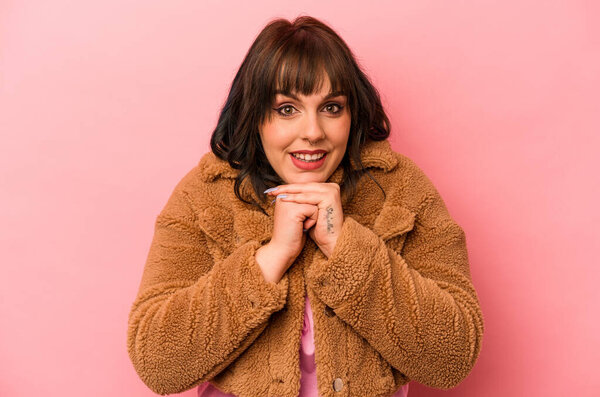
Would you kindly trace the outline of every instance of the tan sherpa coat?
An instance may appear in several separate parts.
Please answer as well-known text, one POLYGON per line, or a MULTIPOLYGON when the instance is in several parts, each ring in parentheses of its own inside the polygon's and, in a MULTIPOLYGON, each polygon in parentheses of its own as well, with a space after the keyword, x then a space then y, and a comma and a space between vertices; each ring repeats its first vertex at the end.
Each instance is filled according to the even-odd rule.
MULTIPOLYGON (((388 141, 368 142, 361 152, 363 162, 386 191, 387 199, 367 175, 362 178, 352 203, 342 199, 345 220, 334 250, 329 260, 308 236, 303 250, 278 284, 265 281, 255 259, 256 250, 271 239, 273 207, 268 199, 263 206, 269 216, 235 198, 233 187, 236 171, 209 151, 178 184, 156 220, 155 230, 138 293, 130 313, 128 328, 128 352, 137 373, 148 387, 158 394, 180 393, 208 380, 220 390, 242 397, 275 396, 298 397, 300 382, 299 354, 306 290, 311 303, 314 321, 315 355, 319 395, 324 396, 387 396, 410 380, 435 388, 452 388, 467 376, 479 355, 484 327, 479 302, 470 277, 465 233, 450 215, 437 189, 410 158, 393 151, 388 141)), ((341 183, 343 168, 339 167, 327 181, 341 183)), ((247 183, 242 193, 258 199, 247 183)))

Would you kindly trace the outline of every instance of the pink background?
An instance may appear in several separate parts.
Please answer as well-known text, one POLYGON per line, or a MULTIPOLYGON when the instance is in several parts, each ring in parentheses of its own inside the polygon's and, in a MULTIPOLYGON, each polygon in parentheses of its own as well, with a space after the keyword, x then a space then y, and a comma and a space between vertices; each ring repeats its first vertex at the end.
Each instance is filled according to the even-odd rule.
POLYGON ((208 141, 235 72, 256 35, 271 18, 308 14, 324 20, 342 35, 380 91, 392 123, 393 148, 413 158, 436 184, 452 214, 466 231, 474 284, 480 296, 486 327, 481 355, 471 375, 457 388, 446 392, 411 383, 410 396, 597 396, 600 385, 598 254, 591 245, 598 242, 599 157, 600 9, 594 1, 360 1, 244 2, 194 1, 4 1, 0 3, 1 252, 0 301, 0 396, 150 396, 154 394, 138 379, 126 352, 127 315, 136 293, 153 232, 154 220, 177 182, 209 148, 208 141))

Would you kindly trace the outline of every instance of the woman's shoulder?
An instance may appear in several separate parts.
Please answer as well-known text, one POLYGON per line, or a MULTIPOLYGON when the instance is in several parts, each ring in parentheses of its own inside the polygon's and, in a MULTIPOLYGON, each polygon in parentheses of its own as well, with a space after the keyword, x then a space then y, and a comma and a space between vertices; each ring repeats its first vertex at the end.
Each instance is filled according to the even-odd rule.
POLYGON ((378 168, 385 173, 392 175, 394 180, 400 179, 404 182, 409 183, 412 181, 417 184, 414 188, 425 187, 424 180, 430 181, 426 174, 413 158, 392 148, 390 143, 386 140, 369 144, 363 152, 363 161, 368 166, 378 168))
POLYGON ((187 204, 191 206, 195 212, 202 212, 207 208, 225 207, 225 203, 221 200, 227 196, 228 184, 219 182, 219 176, 235 176, 234 170, 225 162, 217 158, 212 152, 204 153, 198 162, 181 177, 180 177, 173 190, 172 197, 185 197, 187 204))
POLYGON ((370 168, 378 169, 381 172, 392 175, 394 179, 400 178, 403 179, 412 179, 413 177, 422 178, 424 174, 423 171, 411 157, 392 148, 391 144, 388 139, 378 141, 367 141, 361 152, 361 157, 363 164, 370 168))
POLYGON ((408 155, 389 148, 389 149, 397 164, 390 171, 386 172, 389 178, 385 178, 384 189, 391 193, 390 200, 409 209, 414 212, 419 212, 421 208, 429 202, 434 201, 443 201, 441 196, 432 179, 426 171, 419 165, 417 161, 408 155))
POLYGON ((221 177, 233 178, 237 175, 238 171, 230 167, 228 163, 220 159, 213 152, 204 153, 196 165, 185 173, 180 179, 176 186, 176 189, 182 189, 188 191, 192 190, 213 189, 218 188, 214 183, 221 177))

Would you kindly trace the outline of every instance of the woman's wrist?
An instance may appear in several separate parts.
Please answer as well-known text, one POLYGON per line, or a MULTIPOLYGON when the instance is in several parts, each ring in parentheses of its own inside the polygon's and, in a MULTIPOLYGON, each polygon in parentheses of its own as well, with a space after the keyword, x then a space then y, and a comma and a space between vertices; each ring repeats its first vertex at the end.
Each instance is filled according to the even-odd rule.
POLYGON ((282 277, 288 264, 289 260, 286 255, 271 244, 267 243, 261 247, 256 251, 255 259, 261 270, 266 281, 274 283, 278 283, 282 277))

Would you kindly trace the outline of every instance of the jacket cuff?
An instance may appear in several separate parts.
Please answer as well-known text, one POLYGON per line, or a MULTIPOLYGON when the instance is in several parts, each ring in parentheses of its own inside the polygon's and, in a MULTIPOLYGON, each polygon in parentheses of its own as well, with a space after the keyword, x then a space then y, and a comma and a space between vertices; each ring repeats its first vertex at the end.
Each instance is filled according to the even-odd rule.
POLYGON ((266 312, 271 313, 280 310, 285 304, 287 300, 288 288, 288 277, 287 273, 276 283, 270 282, 265 279, 259 266, 255 258, 256 252, 262 245, 260 242, 252 240, 246 243, 247 247, 247 251, 241 257, 248 258, 242 262, 246 268, 241 270, 240 279, 244 281, 235 286, 241 289, 241 295, 246 300, 242 304, 243 311, 246 311, 247 318, 255 318, 257 313, 261 313, 266 312))
POLYGON ((355 295, 359 292, 372 276, 371 265, 380 247, 381 242, 378 235, 349 216, 345 216, 341 231, 333 251, 328 259, 319 248, 315 252, 313 262, 306 272, 307 283, 322 301, 334 309, 340 306, 345 302, 350 302, 355 295))

